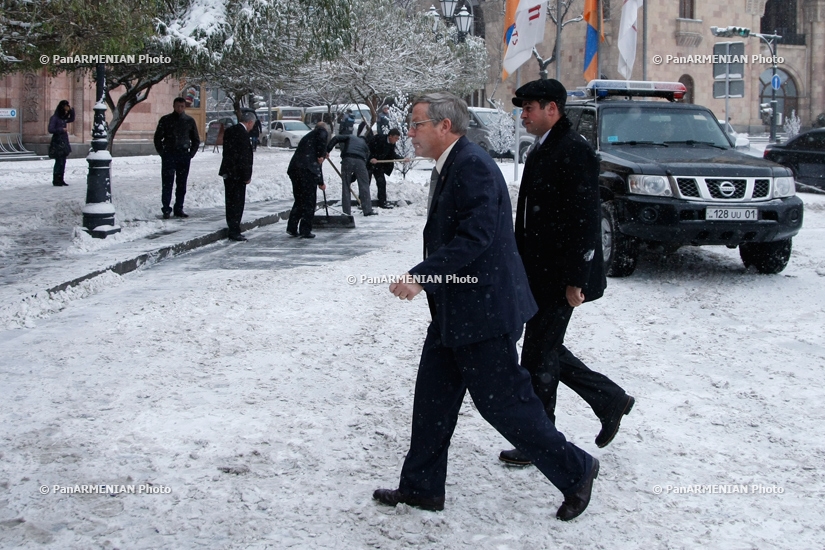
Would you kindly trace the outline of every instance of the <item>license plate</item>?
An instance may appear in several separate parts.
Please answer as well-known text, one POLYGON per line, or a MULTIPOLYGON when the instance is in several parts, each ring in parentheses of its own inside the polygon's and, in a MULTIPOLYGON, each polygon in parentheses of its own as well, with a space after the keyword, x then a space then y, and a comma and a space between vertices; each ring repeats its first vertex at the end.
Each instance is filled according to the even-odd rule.
POLYGON ((724 208, 706 207, 706 220, 729 221, 756 221, 758 218, 758 210, 755 208, 724 208))

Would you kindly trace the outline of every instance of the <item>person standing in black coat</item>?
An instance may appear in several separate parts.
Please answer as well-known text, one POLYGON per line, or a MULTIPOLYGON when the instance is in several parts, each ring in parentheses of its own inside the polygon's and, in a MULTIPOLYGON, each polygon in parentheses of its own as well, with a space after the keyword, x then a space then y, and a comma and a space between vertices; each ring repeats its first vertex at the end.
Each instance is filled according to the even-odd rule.
POLYGON ((222 162, 219 171, 219 175, 224 178, 226 217, 228 228, 228 239, 236 241, 244 241, 248 240, 241 232, 240 226, 245 204, 245 196, 246 186, 251 180, 253 165, 253 150, 250 133, 257 119, 253 112, 243 112, 238 124, 232 126, 224 133, 223 154, 222 162))
POLYGON ((470 118, 466 103, 450 93, 433 93, 414 100, 409 133, 417 155, 437 159, 431 181, 433 188, 424 232, 424 259, 389 288, 397 298, 411 300, 424 289, 432 317, 423 346, 415 388, 410 446, 402 468, 399 489, 377 489, 372 498, 387 506, 403 503, 432 511, 444 508, 448 450, 464 397, 468 389, 479 414, 512 443, 525 450, 545 476, 566 497, 556 516, 564 521, 580 516, 590 501, 593 482, 599 471, 599 461, 565 439, 548 419, 531 386, 529 373, 518 365, 517 345, 524 322, 537 312, 517 250, 513 232, 512 210, 507 187, 500 169, 485 150, 465 137, 470 118))
POLYGON ((154 135, 154 146, 162 160, 161 176, 162 180, 162 211, 164 219, 168 219, 173 211, 175 217, 188 218, 183 209, 186 187, 191 160, 197 152, 200 142, 196 123, 194 119, 185 113, 186 102, 184 98, 178 97, 173 100, 173 113, 164 116, 160 119, 154 135), (173 183, 175 187, 175 199, 174 208, 170 208, 173 183))
POLYGON ((49 151, 49 157, 54 159, 55 163, 53 169, 53 186, 68 186, 64 179, 66 160, 72 150, 70 144, 67 131, 67 124, 72 123, 75 119, 75 112, 67 100, 61 100, 49 121, 48 130, 52 135, 49 151))
POLYGON ((395 153, 395 145, 400 138, 400 131, 396 128, 389 130, 387 135, 374 135, 368 139, 368 143, 370 151, 370 159, 367 165, 368 171, 370 178, 375 177, 378 190, 377 197, 379 208, 393 208, 387 204, 386 181, 386 176, 391 175, 395 164, 391 162, 379 163, 376 161, 397 160, 403 160, 403 158, 395 153))
POLYGON ((294 204, 291 210, 287 226, 287 233, 293 237, 314 238, 315 236, 311 231, 317 197, 317 189, 325 190, 322 169, 323 161, 328 158, 327 147, 329 132, 326 123, 320 122, 307 134, 300 140, 289 165, 287 173, 292 183, 294 199, 294 204))
MULTIPOLYGON (((560 381, 572 389, 588 403, 601 421, 602 428, 595 441, 599 448, 610 443, 618 430, 621 417, 630 412, 635 400, 607 377, 589 369, 564 346, 564 336, 574 308, 602 296, 606 287, 601 240, 601 211, 599 187, 599 161, 594 151, 584 138, 574 131, 564 112, 567 94, 562 84, 554 79, 531 81, 517 90, 513 104, 523 109, 521 118, 527 131, 536 136, 536 144, 527 157, 519 191, 515 231, 518 249, 525 267, 532 292, 539 306, 539 312, 526 324, 521 363, 530 373, 535 392, 543 402, 547 414, 554 423, 557 387, 560 381)), ((530 465, 531 459, 519 449, 501 452, 500 460, 515 465, 530 465)))

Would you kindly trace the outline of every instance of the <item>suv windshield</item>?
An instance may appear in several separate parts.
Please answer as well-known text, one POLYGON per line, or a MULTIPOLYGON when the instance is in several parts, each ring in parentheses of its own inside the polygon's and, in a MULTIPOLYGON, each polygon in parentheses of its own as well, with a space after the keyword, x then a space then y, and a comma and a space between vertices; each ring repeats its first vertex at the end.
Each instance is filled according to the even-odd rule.
POLYGON ((601 114, 599 138, 601 147, 626 144, 667 144, 671 143, 702 144, 726 149, 730 148, 730 144, 714 116, 709 112, 688 108, 650 108, 640 109, 632 105, 604 108, 601 114))

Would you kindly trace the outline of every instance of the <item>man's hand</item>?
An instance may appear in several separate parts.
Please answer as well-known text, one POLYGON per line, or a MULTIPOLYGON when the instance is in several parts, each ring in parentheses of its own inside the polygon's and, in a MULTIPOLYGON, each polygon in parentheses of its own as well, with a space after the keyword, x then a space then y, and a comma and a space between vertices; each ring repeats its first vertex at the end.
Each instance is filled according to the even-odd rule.
POLYGON ((577 287, 567 286, 566 289, 566 297, 568 302, 571 307, 578 307, 584 302, 585 298, 581 288, 577 287))
POLYGON ((317 159, 319 164, 323 164, 324 160, 329 156, 327 155, 324 157, 318 157, 318 159, 317 159))
POLYGON ((378 162, 376 158, 371 158, 369 162, 372 164, 376 164, 378 162))
POLYGON ((320 186, 319 184, 319 190, 320 188, 323 192, 326 188, 326 185, 325 184, 321 184, 320 186))
POLYGON ((423 290, 423 288, 420 284, 413 282, 412 276, 407 272, 400 277, 401 281, 400 282, 392 283, 389 287, 390 292, 401 299, 411 300, 423 290))
POLYGON ((247 185, 251 182, 251 179, 246 181, 245 180, 244 184, 247 185))

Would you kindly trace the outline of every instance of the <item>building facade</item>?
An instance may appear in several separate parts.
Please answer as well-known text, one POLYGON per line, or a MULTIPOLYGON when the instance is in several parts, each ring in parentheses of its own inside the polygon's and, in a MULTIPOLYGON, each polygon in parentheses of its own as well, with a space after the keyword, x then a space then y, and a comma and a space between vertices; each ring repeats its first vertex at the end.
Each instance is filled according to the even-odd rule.
MULTIPOLYGON (((772 65, 769 48, 758 38, 721 38, 713 36, 709 27, 739 26, 767 34, 778 34, 783 37, 777 46, 777 72, 782 84, 777 92, 778 112, 786 117, 795 112, 804 128, 811 127, 825 110, 825 0, 731 0, 727 2, 711 2, 703 0, 675 0, 667 3, 647 0, 646 48, 643 40, 644 32, 643 9, 638 10, 638 28, 637 50, 632 79, 680 81, 688 88, 688 100, 709 107, 723 120, 726 101, 713 98, 713 68, 710 57, 717 42, 743 41, 746 53, 744 98, 730 98, 728 115, 736 130, 760 133, 765 130, 759 104, 770 102, 772 65), (643 60, 647 66, 643 76, 643 60)), ((486 91, 487 96, 509 99, 517 87, 517 75, 512 75, 504 82, 500 82, 503 28, 504 0, 477 0, 484 11, 488 51, 491 63, 491 78, 486 91)), ((560 60, 561 80, 569 90, 584 85, 583 66, 586 23, 581 21, 563 26, 560 60)), ((621 0, 601 0, 604 16, 603 30, 605 38, 600 50, 600 71, 604 78, 623 79, 617 69, 619 56, 617 41, 622 5, 621 0)), ((555 41, 555 25, 548 16, 544 42, 536 48, 543 57, 550 58, 555 41)), ((532 59, 521 67, 520 83, 539 78, 538 62, 532 59)), ((573 0, 565 21, 583 14, 584 0, 573 0)), ((552 63, 548 68, 550 78, 555 76, 555 67, 552 63)), ((556 0, 549 0, 550 7, 555 7, 556 0)))

